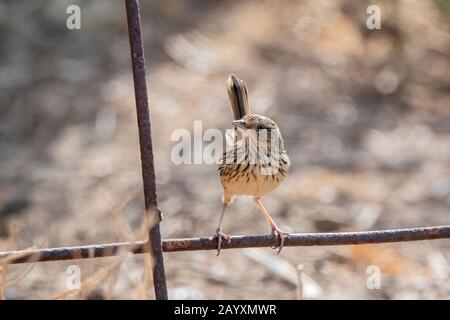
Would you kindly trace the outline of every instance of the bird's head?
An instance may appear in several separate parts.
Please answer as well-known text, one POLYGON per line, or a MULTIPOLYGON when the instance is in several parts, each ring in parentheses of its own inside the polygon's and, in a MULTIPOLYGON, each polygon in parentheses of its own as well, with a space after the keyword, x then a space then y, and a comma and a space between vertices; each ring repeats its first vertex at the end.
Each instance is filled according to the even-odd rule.
POLYGON ((261 115, 253 114, 248 114, 238 120, 234 120, 233 119, 232 124, 239 128, 246 130, 250 129, 255 130, 263 130, 261 129, 270 130, 277 130, 278 126, 274 121, 267 117, 261 115))

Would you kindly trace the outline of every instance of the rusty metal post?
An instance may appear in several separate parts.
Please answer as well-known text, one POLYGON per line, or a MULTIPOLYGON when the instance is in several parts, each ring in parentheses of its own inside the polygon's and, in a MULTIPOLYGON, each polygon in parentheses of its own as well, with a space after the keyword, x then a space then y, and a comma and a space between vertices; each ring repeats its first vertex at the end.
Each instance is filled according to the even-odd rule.
MULTIPOLYGON (((139 6, 138 0, 126 0, 126 7, 133 74, 138 126, 142 168, 144 193, 145 197, 145 206, 148 213, 158 215, 155 220, 159 222, 159 213, 157 205, 157 200, 152 141, 150 117, 149 111, 145 67, 145 61, 141 29, 139 6)), ((156 299, 161 300, 166 300, 168 299, 160 233, 159 223, 156 223, 149 231, 149 240, 150 250, 153 260, 153 265, 152 269, 155 295, 156 299)))

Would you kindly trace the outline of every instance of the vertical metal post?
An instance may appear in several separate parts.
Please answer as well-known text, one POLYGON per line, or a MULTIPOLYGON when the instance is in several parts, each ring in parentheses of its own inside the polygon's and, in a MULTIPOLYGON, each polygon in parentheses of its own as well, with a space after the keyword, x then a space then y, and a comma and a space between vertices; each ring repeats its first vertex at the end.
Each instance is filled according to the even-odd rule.
MULTIPOLYGON (((158 215, 155 220, 159 222, 159 212, 157 206, 157 200, 154 165, 150 117, 149 111, 145 67, 145 62, 140 19, 139 5, 138 0, 126 0, 126 7, 133 73, 134 86, 136 103, 142 169, 145 200, 145 206, 148 213, 158 215)), ((159 223, 156 223, 149 231, 149 244, 154 263, 152 269, 155 294, 156 299, 161 300, 167 300, 168 298, 161 242, 159 223)))

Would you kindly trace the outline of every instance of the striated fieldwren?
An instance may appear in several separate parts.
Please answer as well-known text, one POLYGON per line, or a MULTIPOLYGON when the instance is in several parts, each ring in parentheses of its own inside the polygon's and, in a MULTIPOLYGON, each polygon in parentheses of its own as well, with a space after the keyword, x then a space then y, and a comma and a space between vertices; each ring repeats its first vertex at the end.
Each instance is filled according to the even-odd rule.
POLYGON ((290 161, 285 149, 283 140, 278 125, 268 117, 249 113, 248 94, 247 85, 241 80, 230 74, 226 84, 232 112, 234 129, 232 138, 219 164, 218 169, 224 192, 223 197, 223 204, 215 236, 218 242, 217 250, 219 255, 223 239, 229 241, 230 237, 222 232, 221 224, 226 210, 235 196, 245 195, 253 197, 258 208, 271 226, 271 232, 274 237, 278 237, 279 241, 275 248, 279 248, 278 253, 282 250, 285 239, 289 234, 280 230, 261 202, 261 197, 275 189, 283 180, 286 176, 290 166, 290 161))

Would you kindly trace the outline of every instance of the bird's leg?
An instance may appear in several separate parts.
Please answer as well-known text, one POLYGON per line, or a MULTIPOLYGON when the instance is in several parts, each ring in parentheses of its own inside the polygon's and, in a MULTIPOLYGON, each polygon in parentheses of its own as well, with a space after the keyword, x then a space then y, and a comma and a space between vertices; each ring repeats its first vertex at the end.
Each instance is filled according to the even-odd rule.
POLYGON ((255 197, 254 200, 257 205, 259 209, 266 219, 270 225, 272 230, 270 231, 275 238, 276 235, 279 239, 279 245, 275 246, 274 249, 279 248, 278 252, 276 253, 280 253, 283 248, 285 238, 289 238, 289 233, 283 231, 279 229, 275 222, 270 215, 263 205, 262 206, 261 200, 259 197, 255 197))
POLYGON ((228 206, 228 202, 224 202, 221 212, 218 224, 214 238, 217 238, 218 245, 217 246, 217 256, 220 254, 222 239, 224 239, 228 241, 228 244, 231 240, 230 241, 230 236, 222 232, 221 224, 224 216, 224 214, 228 206))

